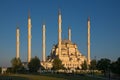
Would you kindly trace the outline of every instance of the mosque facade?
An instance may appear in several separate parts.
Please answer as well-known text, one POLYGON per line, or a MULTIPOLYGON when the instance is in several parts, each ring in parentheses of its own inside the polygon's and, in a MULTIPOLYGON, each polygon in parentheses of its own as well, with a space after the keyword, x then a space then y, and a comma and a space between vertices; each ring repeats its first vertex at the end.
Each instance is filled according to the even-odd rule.
MULTIPOLYGON (((72 29, 68 28, 68 39, 63 40, 62 37, 62 16, 60 10, 58 13, 58 43, 53 46, 51 52, 49 56, 50 57, 45 60, 43 60, 47 57, 46 56, 42 56, 42 60, 43 59, 41 63, 42 66, 43 64, 44 68, 49 69, 53 68, 52 67, 52 63, 55 58, 59 58, 62 62, 62 63, 66 69, 74 69, 79 68, 79 69, 83 68, 80 66, 85 62, 83 61, 87 61, 87 64, 90 64, 90 19, 88 19, 88 41, 87 39, 88 43, 87 41, 88 45, 87 43, 88 52, 87 57, 82 54, 78 49, 78 48, 77 44, 73 43, 71 40, 71 30, 72 29)), ((43 50, 42 55, 46 54, 44 50, 45 47, 43 45, 43 50)), ((45 34, 45 30, 43 30, 43 35, 44 33, 45 34)), ((45 37, 45 35, 44 34, 43 38, 45 37)), ((43 43, 45 40, 43 39, 43 43)), ((44 42, 43 44, 45 44, 44 42)), ((43 26, 44 28, 44 25, 43 26)))

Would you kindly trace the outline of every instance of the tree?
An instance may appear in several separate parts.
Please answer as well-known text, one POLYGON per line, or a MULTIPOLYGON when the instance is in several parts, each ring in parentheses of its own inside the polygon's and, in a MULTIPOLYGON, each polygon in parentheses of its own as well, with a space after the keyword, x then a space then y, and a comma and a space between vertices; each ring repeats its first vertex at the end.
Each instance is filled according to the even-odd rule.
POLYGON ((82 65, 81 64, 82 70, 87 70, 87 64, 86 59, 82 65))
POLYGON ((32 60, 28 63, 28 67, 30 72, 37 72, 39 70, 40 66, 40 62, 39 58, 35 56, 35 57, 31 59, 32 60))
POLYGON ((107 72, 110 66, 111 61, 109 59, 103 58, 101 59, 97 62, 97 69, 102 70, 105 76, 106 76, 106 72, 107 72))
POLYGON ((95 75, 94 74, 94 71, 96 68, 97 63, 95 59, 91 60, 89 68, 90 68, 91 72, 91 74, 95 75))
POLYGON ((93 59, 90 63, 90 68, 91 70, 95 70, 96 68, 97 63, 95 59, 93 59))
POLYGON ((6 72, 8 73, 12 73, 12 67, 8 67, 6 72))
POLYGON ((11 60, 13 72, 17 72, 22 66, 22 64, 20 58, 14 58, 11 60))
POLYGON ((62 62, 59 58, 55 58, 53 61, 53 65, 52 69, 55 70, 59 70, 64 68, 63 64, 62 66, 62 62))
POLYGON ((117 60, 117 61, 111 63, 111 70, 113 73, 120 74, 120 56, 117 60))

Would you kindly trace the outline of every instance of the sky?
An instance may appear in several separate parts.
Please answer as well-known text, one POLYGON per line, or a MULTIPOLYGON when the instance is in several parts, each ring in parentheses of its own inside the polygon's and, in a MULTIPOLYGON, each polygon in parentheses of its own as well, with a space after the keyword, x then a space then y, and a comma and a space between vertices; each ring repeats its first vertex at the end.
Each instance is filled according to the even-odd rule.
POLYGON ((27 61, 27 28, 28 12, 30 12, 31 19, 32 25, 32 57, 36 56, 40 58, 41 60, 42 48, 42 24, 45 23, 46 25, 46 55, 49 55, 52 48, 53 44, 57 44, 58 40, 58 12, 59 8, 61 10, 62 18, 62 39, 68 39, 68 27, 70 27, 72 31, 72 42, 77 44, 79 50, 83 55, 87 56, 87 20, 88 16, 90 17, 91 31, 91 59, 95 59, 96 58, 98 60, 102 58, 108 58, 112 60, 112 61, 117 60, 118 57, 120 57, 120 27, 120 0, 0 0, 0 66, 2 67, 11 66, 11 59, 15 57, 16 55, 16 31, 17 25, 20 29, 20 57, 23 62, 27 61))

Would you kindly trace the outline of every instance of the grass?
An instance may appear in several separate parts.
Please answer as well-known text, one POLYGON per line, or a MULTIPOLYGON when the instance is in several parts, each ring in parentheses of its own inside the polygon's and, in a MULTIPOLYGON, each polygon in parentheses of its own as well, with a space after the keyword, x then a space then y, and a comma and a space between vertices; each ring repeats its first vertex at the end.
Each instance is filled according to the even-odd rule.
POLYGON ((30 80, 28 78, 24 77, 20 76, 22 77, 18 76, 6 75, 0 75, 0 80, 30 80))
POLYGON ((19 76, 27 78, 30 80, 64 80, 66 79, 54 77, 41 75, 37 75, 27 74, 26 75, 22 74, 18 75, 18 74, 13 75, 15 76, 19 76))
POLYGON ((89 77, 87 76, 74 75, 68 74, 70 75, 66 74, 56 74, 47 73, 43 74, 36 75, 28 74, 16 74, 4 75, 0 75, 0 80, 7 80, 5 79, 10 80, 7 78, 12 78, 12 80, 101 80, 101 79, 89 77))

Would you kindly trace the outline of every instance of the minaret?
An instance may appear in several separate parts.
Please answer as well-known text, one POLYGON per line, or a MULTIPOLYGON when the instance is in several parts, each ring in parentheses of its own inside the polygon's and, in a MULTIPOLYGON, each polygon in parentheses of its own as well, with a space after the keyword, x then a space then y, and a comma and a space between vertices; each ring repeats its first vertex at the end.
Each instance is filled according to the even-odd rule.
POLYGON ((45 33, 46 31, 45 24, 43 24, 42 33, 42 61, 45 62, 46 60, 46 37, 45 33))
POLYGON ((28 62, 30 62, 31 58, 31 37, 32 39, 31 32, 31 26, 32 28, 31 21, 30 14, 29 12, 28 19, 28 62))
POLYGON ((18 27, 17 26, 16 33, 16 58, 18 59, 20 56, 20 31, 18 27))
POLYGON ((61 54, 61 39, 62 41, 61 34, 62 33, 61 24, 62 24, 61 13, 59 9, 58 16, 58 53, 59 57, 61 54))
POLYGON ((68 31, 68 40, 71 41, 71 30, 69 26, 68 31))
POLYGON ((88 48, 87 53, 87 61, 89 66, 90 62, 90 17, 88 17, 88 24, 87 22, 88 30, 88 37, 87 48, 88 48))

